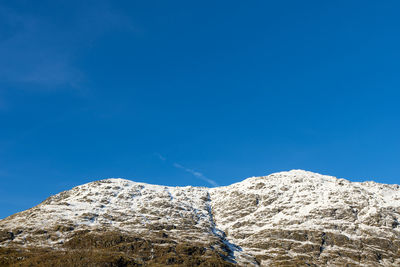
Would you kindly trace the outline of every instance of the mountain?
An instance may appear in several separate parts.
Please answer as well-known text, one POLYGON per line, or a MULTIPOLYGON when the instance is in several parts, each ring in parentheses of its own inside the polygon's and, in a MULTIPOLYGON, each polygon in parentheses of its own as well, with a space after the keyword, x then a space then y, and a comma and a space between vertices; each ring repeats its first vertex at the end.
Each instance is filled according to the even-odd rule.
POLYGON ((122 179, 109 179, 88 183, 50 197, 37 206, 6 218, 0 221, 0 265, 31 266, 163 266, 167 265, 188 266, 400 266, 400 185, 389 185, 372 182, 360 183, 300 170, 293 170, 260 177, 253 177, 229 186, 212 188, 198 187, 172 187, 139 183, 122 179))

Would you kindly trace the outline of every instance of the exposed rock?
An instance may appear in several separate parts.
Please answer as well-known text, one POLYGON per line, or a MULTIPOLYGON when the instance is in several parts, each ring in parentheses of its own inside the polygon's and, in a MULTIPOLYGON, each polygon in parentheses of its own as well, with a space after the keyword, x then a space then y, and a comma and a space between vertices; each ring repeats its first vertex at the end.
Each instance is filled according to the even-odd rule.
POLYGON ((48 198, 36 207, 13 215, 0 221, 0 265, 37 266, 61 265, 84 266, 157 266, 172 265, 195 266, 228 266, 233 265, 252 266, 400 266, 400 190, 398 185, 388 185, 371 182, 357 183, 304 171, 297 170, 246 179, 242 182, 224 187, 211 188, 193 187, 170 187, 138 183, 121 179, 108 179, 82 185, 48 198))

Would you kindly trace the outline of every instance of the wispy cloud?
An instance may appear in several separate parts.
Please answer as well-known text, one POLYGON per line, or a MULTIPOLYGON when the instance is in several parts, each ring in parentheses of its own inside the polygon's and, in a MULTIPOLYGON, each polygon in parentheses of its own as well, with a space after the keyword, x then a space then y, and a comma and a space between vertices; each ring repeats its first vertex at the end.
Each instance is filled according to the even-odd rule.
POLYGON ((55 33, 55 31, 49 23, 41 18, 24 14, 22 15, 15 13, 12 9, 0 8, 0 14, 6 18, 6 26, 12 29, 8 37, 0 41, 0 56, 2 59, 0 66, 1 79, 5 82, 21 84, 22 83, 31 83, 51 86, 75 84, 79 79, 77 74, 79 71, 72 65, 73 57, 73 51, 66 46, 59 43, 60 33, 55 33))
POLYGON ((160 160, 165 161, 166 161, 166 158, 159 153, 154 153, 160 160))
POLYGON ((77 6, 67 4, 68 11, 71 15, 60 25, 57 21, 53 21, 54 17, 32 12, 20 12, 10 6, 0 5, 0 21, 2 25, 0 32, 0 78, 3 82, 15 84, 23 84, 28 83, 53 89, 64 87, 78 89, 86 77, 83 70, 77 64, 79 58, 85 50, 90 48, 101 36, 116 29, 130 31, 134 29, 133 24, 130 19, 114 9, 109 1, 100 1, 93 5, 84 4, 77 6))
MULTIPOLYGON (((178 169, 180 169, 192 175, 197 178, 202 180, 208 183, 213 186, 219 186, 217 182, 205 176, 204 174, 193 169, 188 168, 178 163, 175 162, 171 165, 174 167, 178 169)), ((159 153, 155 153, 155 154, 160 160, 164 161, 168 160, 163 156, 159 153)))
POLYGON ((185 167, 180 164, 176 163, 173 163, 173 166, 176 168, 181 169, 188 173, 192 174, 194 176, 208 183, 213 186, 218 186, 218 184, 213 180, 208 178, 201 173, 192 169, 188 168, 185 167))

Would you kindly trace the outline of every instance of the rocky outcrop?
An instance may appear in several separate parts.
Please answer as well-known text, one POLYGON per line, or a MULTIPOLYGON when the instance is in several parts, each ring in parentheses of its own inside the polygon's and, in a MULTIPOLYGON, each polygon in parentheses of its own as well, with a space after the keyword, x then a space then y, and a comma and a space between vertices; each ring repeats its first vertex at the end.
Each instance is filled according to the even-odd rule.
POLYGON ((302 265, 335 266, 355 265, 370 266, 400 266, 400 229, 398 225, 400 214, 400 191, 398 185, 385 185, 372 182, 357 183, 304 171, 291 171, 271 175, 266 177, 254 177, 230 186, 211 189, 214 216, 218 226, 224 231, 232 242, 245 248, 245 251, 255 256, 265 266, 298 264, 302 265))
POLYGON ((262 177, 254 177, 229 186, 213 188, 181 187, 170 187, 137 183, 122 179, 107 179, 79 186, 51 197, 36 207, 13 215, 0 222, 0 265, 37 266, 59 265, 84 266, 159 266, 170 265, 193 266, 360 266, 400 266, 400 190, 398 185, 387 185, 371 182, 357 183, 304 171, 295 170, 262 177))
POLYGON ((177 242, 169 238, 167 234, 158 235, 142 236, 126 234, 119 232, 85 230, 75 232, 64 244, 56 248, 47 246, 37 246, 28 248, 15 246, 4 247, 0 247, 0 266, 97 266, 163 266, 170 265, 193 266, 235 266, 228 260, 228 252, 223 250, 212 250, 209 245, 201 242, 177 242))

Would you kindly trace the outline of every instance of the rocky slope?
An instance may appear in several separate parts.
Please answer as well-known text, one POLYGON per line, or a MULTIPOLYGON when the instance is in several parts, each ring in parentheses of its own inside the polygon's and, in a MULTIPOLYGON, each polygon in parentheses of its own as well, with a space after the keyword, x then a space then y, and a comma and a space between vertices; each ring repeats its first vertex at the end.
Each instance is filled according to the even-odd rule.
POLYGON ((0 221, 0 265, 27 266, 31 265, 110 266, 156 266, 171 265, 232 266, 400 266, 400 189, 398 185, 388 185, 371 182, 357 183, 304 171, 295 171, 277 173, 262 177, 254 177, 229 186, 213 188, 187 187, 170 187, 137 183, 122 179, 110 179, 98 181, 79 186, 51 197, 36 207, 13 215, 0 221))

